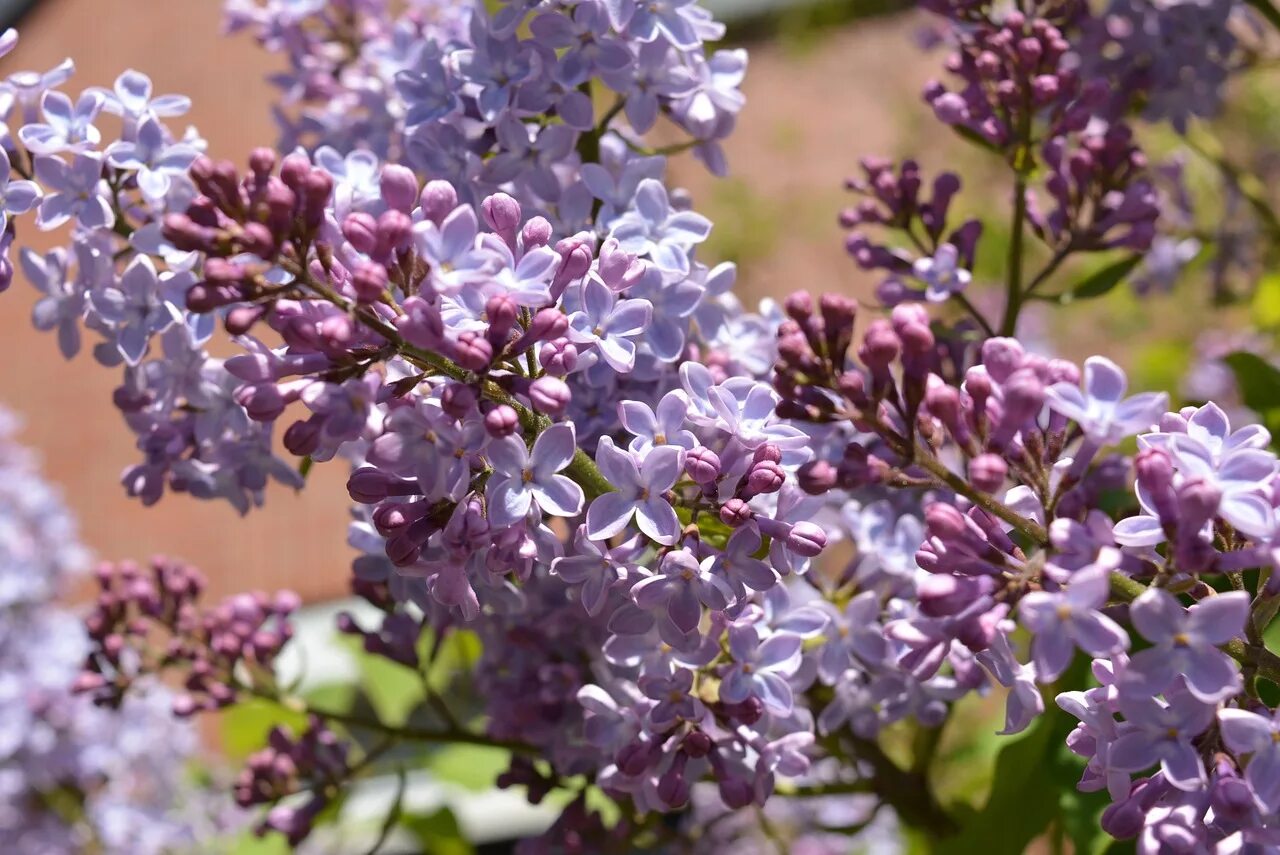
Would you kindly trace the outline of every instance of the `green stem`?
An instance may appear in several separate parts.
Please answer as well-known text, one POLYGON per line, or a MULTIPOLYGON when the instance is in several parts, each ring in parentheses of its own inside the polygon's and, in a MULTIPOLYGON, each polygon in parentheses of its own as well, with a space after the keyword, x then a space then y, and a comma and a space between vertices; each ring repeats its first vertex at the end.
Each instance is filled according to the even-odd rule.
POLYGON ((1026 215, 1027 211, 1026 198, 1027 182, 1026 177, 1019 166, 1014 185, 1014 207, 1007 264, 1007 299, 1004 317, 1000 329, 1001 335, 1009 336, 1014 335, 1023 298, 1022 281, 1023 247, 1026 215))
POLYGON ((918 446, 914 462, 923 468, 953 491, 964 496, 977 505, 1008 524, 1028 539, 1042 546, 1049 544, 1047 531, 1037 523, 1024 517, 989 495, 976 490, 973 486, 950 470, 927 449, 918 446))

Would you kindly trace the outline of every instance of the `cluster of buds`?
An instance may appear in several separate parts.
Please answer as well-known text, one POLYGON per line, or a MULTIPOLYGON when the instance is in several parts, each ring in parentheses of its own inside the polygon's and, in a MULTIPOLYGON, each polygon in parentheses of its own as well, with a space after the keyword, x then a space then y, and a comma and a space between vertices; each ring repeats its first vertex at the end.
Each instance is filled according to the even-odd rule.
POLYGON ((972 218, 947 234, 948 211, 961 186, 959 176, 947 171, 934 178, 928 199, 921 194, 925 182, 915 161, 904 160, 895 175, 891 162, 877 157, 862 160, 863 177, 846 179, 845 188, 863 197, 856 205, 840 212, 840 225, 849 230, 845 243, 846 249, 862 270, 883 270, 889 275, 876 292, 884 304, 892 306, 907 300, 944 301, 968 285, 981 232, 981 221, 972 218), (867 234, 867 227, 879 227, 901 238, 906 247, 876 242, 867 234))
POLYGON ((254 830, 260 837, 273 830, 284 834, 290 845, 295 846, 309 835, 317 816, 338 794, 340 785, 350 774, 350 745, 342 740, 319 719, 313 716, 304 732, 298 737, 281 727, 272 728, 266 746, 249 757, 234 783, 233 792, 235 803, 243 808, 274 804, 254 830), (280 804, 281 800, 303 793, 307 794, 303 801, 280 804))
POLYGON ((134 563, 104 564, 96 571, 100 592, 85 622, 92 645, 76 690, 90 694, 98 705, 118 706, 134 681, 141 676, 171 670, 182 672, 184 691, 174 696, 173 709, 179 717, 221 708, 234 703, 242 686, 271 678, 275 659, 294 632, 288 618, 300 605, 297 595, 283 591, 271 597, 259 592, 234 595, 213 608, 202 607, 200 600, 205 584, 199 573, 189 566, 163 558, 155 558, 149 574, 134 563))

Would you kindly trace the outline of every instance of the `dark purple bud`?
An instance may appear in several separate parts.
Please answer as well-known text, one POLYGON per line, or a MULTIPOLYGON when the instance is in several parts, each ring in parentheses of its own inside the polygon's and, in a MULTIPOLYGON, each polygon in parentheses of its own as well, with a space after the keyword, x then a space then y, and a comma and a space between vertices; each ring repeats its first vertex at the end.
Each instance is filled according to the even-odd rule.
POLYGON ((685 453, 685 469, 694 482, 703 485, 713 484, 721 475, 721 462, 717 454, 710 449, 703 446, 698 446, 685 453))
POLYGON ((556 376, 563 376, 571 373, 576 367, 578 360, 578 352, 575 345, 563 338, 558 338, 543 345, 539 352, 539 361, 544 370, 549 374, 556 376))
POLYGON ((227 332, 232 335, 242 335, 250 331, 255 324, 264 317, 268 309, 262 305, 247 305, 234 307, 227 313, 224 323, 227 332))
POLYGON ((371 215, 364 212, 355 212, 348 215, 342 223, 342 234, 357 251, 366 254, 372 253, 377 243, 377 222, 371 215))
POLYGON ((427 218, 438 225, 442 222, 444 218, 458 206, 458 198, 455 188, 447 181, 437 179, 427 182, 421 193, 420 202, 423 213, 427 218))
POLYGON ((838 473, 836 467, 826 460, 809 461, 800 467, 797 476, 800 488, 810 495, 822 495, 834 488, 838 479, 838 473))
POLYGON ((412 221, 408 215, 398 210, 392 210, 384 211, 377 220, 375 255, 389 254, 393 252, 400 252, 408 248, 412 235, 412 221))
POLYGON ((814 558, 823 551, 827 544, 827 537, 822 528, 815 524, 803 521, 793 525, 786 539, 786 545, 789 550, 804 557, 814 558))
POLYGON ((972 484, 980 490, 987 493, 994 493, 1004 484, 1008 469, 1006 461, 996 454, 984 453, 973 458, 970 462, 968 468, 969 478, 972 484))
POLYGON ((703 731, 699 729, 690 731, 684 738, 681 745, 682 750, 691 758, 699 759, 708 755, 714 746, 713 740, 703 731))
POLYGON ((530 384, 528 395, 535 410, 554 417, 562 416, 571 401, 571 393, 567 384, 558 377, 550 376, 544 376, 535 380, 530 384))
POLYGON ((310 455, 319 448, 321 437, 321 424, 311 420, 294 422, 286 431, 282 439, 283 444, 288 451, 298 457, 304 457, 310 455))
POLYGON ((497 348, 504 344, 519 315, 520 307, 510 295, 500 294, 489 298, 486 303, 484 316, 489 324, 489 341, 497 348))
POLYGON ((357 301, 367 304, 378 302, 385 294, 388 282, 386 269, 380 264, 368 261, 363 261, 358 263, 352 273, 351 282, 352 289, 355 293, 357 301))
POLYGON ((488 368, 493 358, 493 349, 490 343, 481 333, 474 331, 461 333, 454 347, 454 358, 457 363, 468 370, 479 372, 488 368))
POLYGON ((765 459, 755 464, 748 474, 746 482, 746 491, 752 496, 779 491, 785 481, 785 473, 779 464, 765 459))
POLYGON ((461 420, 471 413, 475 407, 478 400, 477 391, 471 386, 459 383, 453 383, 445 387, 441 395, 441 405, 443 410, 454 419, 461 420))
POLYGON ((526 222, 521 232, 522 245, 526 251, 533 248, 548 245, 552 232, 551 224, 543 217, 537 215, 526 222))
POLYGON ((518 414, 512 407, 502 404, 491 409, 485 416, 484 422, 486 430, 490 435, 496 438, 501 438, 515 434, 519 426, 518 414))
POLYGON ((496 193, 484 199, 481 204, 483 218, 488 227, 500 236, 514 248, 516 235, 522 219, 521 205, 513 198, 505 193, 496 193))
POLYGON ((412 170, 397 164, 387 164, 382 169, 380 176, 380 186, 382 197, 389 207, 407 214, 410 213, 418 200, 419 192, 418 181, 412 170))
POLYGON ((753 518, 754 514, 746 502, 738 498, 731 498, 719 509, 719 516, 721 521, 732 528, 736 528, 748 522, 753 518))

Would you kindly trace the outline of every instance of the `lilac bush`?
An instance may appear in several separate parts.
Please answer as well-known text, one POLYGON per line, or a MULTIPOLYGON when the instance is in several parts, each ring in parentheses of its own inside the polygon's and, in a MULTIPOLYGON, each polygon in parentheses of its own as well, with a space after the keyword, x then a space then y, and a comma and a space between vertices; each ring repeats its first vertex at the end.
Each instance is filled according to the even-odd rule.
POLYGON ((206 606, 195 572, 175 561, 103 574, 79 691, 116 708, 159 671, 179 681, 172 708, 180 718, 254 702, 306 716, 275 729, 235 782, 237 804, 264 807, 257 829, 300 844, 362 777, 426 762, 405 747, 454 743, 500 747, 511 758, 498 783, 562 805, 559 818, 526 851, 630 851, 632 847, 843 851, 860 828, 916 835, 938 849, 1019 851, 1037 835, 1104 831, 1147 852, 1269 851, 1280 846, 1272 768, 1280 660, 1266 641, 1277 608, 1277 460, 1262 424, 1233 425, 1213 402, 1178 408, 1164 391, 1135 391, 1114 360, 1047 358, 1019 338, 1026 305, 1095 299, 1132 275, 1141 294, 1192 259, 1166 242, 1188 239, 1184 207, 1142 149, 1144 123, 1167 120, 1180 132, 1221 108, 1223 82, 1251 58, 1231 27, 1263 26, 1242 4, 926 2, 948 33, 947 78, 925 88, 931 113, 1008 170, 1009 218, 1002 243, 956 174, 868 157, 846 185, 859 199, 839 217, 855 264, 883 274, 876 307, 801 290, 751 313, 730 293, 735 269, 704 257, 712 223, 664 182, 666 158, 689 150, 716 174, 728 168, 722 146, 744 104, 745 51, 712 49, 725 28, 694 2, 383 3, 376 0, 232 0, 226 22, 281 55, 278 147, 251 151, 245 168, 206 157, 199 133, 170 127, 188 104, 127 70, 112 88, 63 93, 72 66, 12 76, 5 248, 30 209, 37 229, 63 229, 65 249, 18 257, 41 296, 34 318, 73 357, 87 333, 94 360, 123 375, 113 400, 138 442, 123 487, 148 505, 173 492, 226 501, 244 513, 265 502, 271 481, 300 490, 312 465, 342 458, 350 468, 352 589, 380 619, 340 615, 337 628, 420 683, 420 703, 403 722, 300 693, 276 674, 297 600, 255 593, 206 606), (935 781, 943 728, 991 692, 1005 698, 1011 769, 1027 746, 1062 747, 1080 759, 1052 761, 1079 782, 1078 816, 1064 816, 1056 791, 1027 806, 1015 780, 996 778, 985 809, 948 803, 935 781), (235 355, 214 358, 206 347, 225 332, 235 355), (996 283, 977 262, 1003 249, 996 283), (851 544, 854 557, 837 565, 835 542, 851 544))

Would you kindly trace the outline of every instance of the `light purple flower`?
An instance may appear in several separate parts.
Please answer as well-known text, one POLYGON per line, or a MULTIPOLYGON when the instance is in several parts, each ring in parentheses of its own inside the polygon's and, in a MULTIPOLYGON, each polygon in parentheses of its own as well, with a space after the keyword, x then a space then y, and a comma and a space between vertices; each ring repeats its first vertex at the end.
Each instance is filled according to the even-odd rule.
POLYGON ((569 316, 569 339, 577 344, 594 345, 603 360, 618 373, 628 373, 634 368, 636 349, 633 339, 643 333, 651 318, 652 306, 648 301, 636 299, 618 299, 604 283, 594 278, 586 278, 582 285, 582 309, 569 316))
POLYGON ((711 230, 711 222, 693 211, 674 211, 671 207, 665 186, 660 181, 645 178, 638 186, 632 207, 611 224, 611 233, 624 251, 647 257, 663 271, 683 276, 688 274, 690 269, 689 251, 697 244, 705 241, 711 230))
POLYGON ((394 78, 395 87, 407 106, 404 122, 406 129, 411 131, 416 126, 443 118, 456 109, 459 104, 455 81, 446 71, 445 59, 440 46, 429 39, 420 51, 414 68, 399 71, 394 78))
POLYGON ((91 295, 92 304, 98 315, 114 327, 117 349, 128 365, 137 365, 146 353, 152 335, 183 319, 182 311, 168 299, 160 277, 149 256, 137 255, 130 263, 116 283, 94 290, 91 295))
POLYGON ((609 436, 601 437, 596 454, 596 461, 602 473, 615 489, 596 498, 588 508, 586 522, 588 533, 592 540, 606 539, 623 531, 634 517, 638 529, 652 540, 665 545, 675 544, 681 530, 680 521, 664 494, 673 487, 680 475, 683 462, 683 450, 673 446, 655 446, 639 464, 634 455, 617 448, 609 436))
POLYGON ((1205 770, 1199 752, 1192 741, 1209 727, 1214 717, 1214 706, 1201 702, 1187 692, 1170 691, 1166 703, 1150 695, 1120 693, 1118 703, 1125 720, 1119 727, 1117 738, 1111 743, 1108 758, 1111 766, 1119 771, 1140 772, 1158 763, 1170 784, 1185 791, 1194 791, 1205 784, 1205 770))
POLYGON ((1107 656, 1128 648, 1129 638, 1120 626, 1097 610, 1105 605, 1109 594, 1109 567, 1093 566, 1073 573, 1065 590, 1054 592, 1038 591, 1027 594, 1018 605, 1023 624, 1033 633, 1032 654, 1039 678, 1047 683, 1058 678, 1069 665, 1076 646, 1094 656, 1107 656))
POLYGON ((581 598, 584 609, 593 617, 600 614, 614 585, 635 570, 631 562, 644 542, 639 536, 632 538, 620 545, 611 549, 600 542, 590 539, 586 526, 582 524, 575 533, 572 549, 569 554, 555 558, 551 564, 551 572, 568 583, 581 585, 581 598))
POLYGON ((36 157, 35 162, 36 178, 48 193, 41 201, 37 217, 37 226, 43 230, 53 229, 74 218, 87 229, 110 228, 115 224, 115 215, 106 195, 108 191, 102 177, 103 157, 98 154, 77 153, 69 166, 56 156, 36 157))
POLYGON ((455 295, 467 284, 480 278, 491 256, 477 249, 476 242, 479 226, 474 207, 460 204, 439 225, 429 220, 424 220, 414 225, 413 230, 415 245, 419 254, 429 265, 428 284, 435 293, 447 296, 455 295))
POLYGON ((888 647, 880 621, 882 609, 879 594, 868 589, 851 598, 841 612, 831 607, 834 617, 827 625, 824 640, 818 655, 818 672, 824 682, 833 684, 842 679, 849 669, 861 666, 880 666, 888 654, 888 647))
POLYGON ((68 265, 65 249, 57 248, 43 256, 24 246, 19 257, 23 272, 31 284, 45 295, 33 307, 32 317, 34 326, 43 331, 57 329, 59 348, 65 358, 70 359, 80 350, 80 323, 84 314, 85 294, 72 277, 68 277, 68 265))
POLYGON ((1167 591, 1150 587, 1130 606, 1130 617, 1135 627, 1153 646, 1134 654, 1125 673, 1122 688, 1141 694, 1154 695, 1163 691, 1180 675, 1185 679, 1188 691, 1202 702, 1213 703, 1222 701, 1240 690, 1241 681, 1235 662, 1217 648, 1242 634, 1249 610, 1249 596, 1245 592, 1235 591, 1211 596, 1186 609, 1167 591))
POLYGON ((649 611, 663 606, 672 624, 681 632, 687 634, 695 631, 701 618, 703 606, 715 611, 722 611, 733 603, 733 593, 724 581, 700 569, 696 558, 686 550, 676 550, 664 556, 656 574, 640 581, 631 589, 631 597, 637 607, 649 611))
POLYGON ((719 689, 720 701, 727 703, 739 703, 756 696, 771 710, 779 715, 790 715, 794 705, 793 693, 789 680, 798 670, 801 664, 803 639, 797 635, 780 632, 774 633, 756 623, 731 625, 728 629, 729 648, 733 661, 724 674, 719 689))
POLYGON ((47 91, 42 98, 42 106, 45 122, 25 125, 18 132, 19 138, 32 153, 38 155, 48 155, 63 151, 83 151, 98 145, 102 136, 93 123, 103 105, 103 96, 97 92, 87 89, 74 105, 66 94, 58 91, 47 91))
POLYGON ((681 390, 671 390, 659 401, 656 410, 639 401, 627 400, 619 404, 619 418, 622 425, 634 437, 627 447, 629 451, 642 456, 655 446, 672 445, 689 450, 697 444, 695 435, 684 427, 688 410, 688 399, 681 390))
POLYGON ((146 197, 154 200, 163 198, 169 191, 173 178, 186 174, 192 164, 201 154, 194 146, 183 143, 172 143, 167 140, 163 126, 155 118, 146 118, 138 128, 136 140, 115 142, 105 152, 108 163, 120 169, 135 171, 138 185, 146 197))
POLYGON ((762 546, 762 539, 758 531, 748 526, 739 529, 730 536, 723 551, 715 553, 705 558, 702 563, 702 569, 725 578, 739 598, 746 598, 746 589, 757 592, 763 592, 772 588, 779 580, 779 575, 773 568, 755 556, 762 546))
POLYGON ((1125 373, 1113 361, 1095 355, 1084 362, 1083 390, 1072 383, 1059 382, 1046 390, 1046 399, 1050 408, 1077 423, 1088 439, 1098 446, 1113 445, 1128 437, 1149 429, 1167 408, 1169 396, 1165 393, 1143 393, 1126 398, 1127 380, 1125 373))
POLYGON ((127 128, 135 127, 148 117, 174 117, 182 115, 189 111, 192 102, 187 96, 170 94, 153 97, 153 84, 148 76, 130 68, 118 76, 112 90, 101 90, 104 97, 103 110, 124 118, 127 128))
POLYGON ((1280 810, 1280 718, 1275 714, 1266 716, 1240 709, 1224 709, 1218 712, 1219 726, 1223 742, 1238 755, 1251 755, 1244 776, 1262 811, 1268 815, 1280 810))
POLYGON ((952 243, 942 243, 933 256, 917 259, 913 265, 913 275, 926 285, 925 296, 929 302, 944 302, 952 296, 965 290, 972 280, 971 273, 959 265, 959 251, 952 243))
POLYGON ((568 476, 557 474, 569 466, 577 449, 573 424, 561 423, 550 426, 539 435, 530 451, 517 435, 490 443, 485 451, 494 470, 486 486, 490 524, 495 527, 511 526, 523 521, 532 507, 554 516, 571 517, 580 513, 585 501, 583 489, 568 476))
POLYGON ((36 206, 41 196, 41 188, 35 182, 26 180, 11 180, 12 172, 11 162, 6 151, 0 146, 0 233, 7 228, 9 216, 26 213, 36 206))
POLYGON ((636 683, 643 694, 658 703, 649 711, 649 722, 658 731, 667 730, 682 720, 695 722, 701 715, 701 702, 690 694, 693 684, 694 672, 686 668, 676 668, 673 673, 666 675, 644 674, 636 683))
POLYGON ((1276 473, 1278 463, 1274 454, 1262 449, 1245 447, 1232 449, 1215 458, 1208 446, 1187 435, 1171 436, 1168 449, 1179 473, 1185 479, 1202 481, 1216 489, 1220 494, 1218 514, 1238 530, 1252 537, 1269 538, 1275 530, 1276 522, 1274 508, 1265 496, 1276 473))

